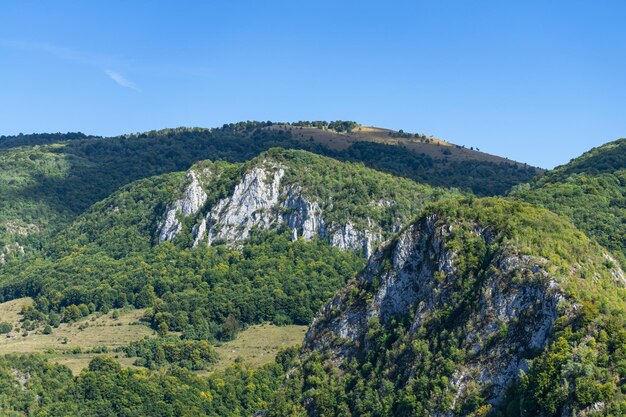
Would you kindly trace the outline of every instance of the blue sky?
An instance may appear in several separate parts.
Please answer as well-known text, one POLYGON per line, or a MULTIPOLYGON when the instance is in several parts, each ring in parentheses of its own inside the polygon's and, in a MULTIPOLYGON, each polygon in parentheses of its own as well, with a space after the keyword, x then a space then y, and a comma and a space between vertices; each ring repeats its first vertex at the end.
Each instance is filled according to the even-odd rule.
POLYGON ((429 134, 482 150, 547 168, 564 163, 591 147, 626 136, 626 1, 482 1, 478 0, 380 1, 109 1, 0 1, 0 134, 70 131, 109 135, 180 126, 210 127, 243 120, 297 121, 347 119, 366 124, 429 134))

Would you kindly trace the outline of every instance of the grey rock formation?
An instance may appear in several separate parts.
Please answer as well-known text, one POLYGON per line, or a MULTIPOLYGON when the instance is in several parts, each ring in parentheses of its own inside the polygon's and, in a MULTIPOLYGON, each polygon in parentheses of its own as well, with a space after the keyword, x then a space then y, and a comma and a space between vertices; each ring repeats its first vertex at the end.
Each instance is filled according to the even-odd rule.
POLYGON ((338 227, 329 235, 329 239, 332 246, 338 247, 344 250, 349 250, 349 249, 362 252, 369 258, 375 245, 381 242, 382 238, 380 232, 374 232, 375 228, 374 228, 370 219, 367 219, 368 227, 364 230, 360 230, 356 229, 352 222, 349 221, 345 224, 338 227))
POLYGON ((166 211, 165 218, 161 224, 159 229, 158 238, 159 243, 174 239, 177 234, 181 231, 182 227, 177 215, 193 215, 197 213, 206 201, 207 195, 201 186, 198 180, 197 175, 194 171, 189 171, 186 177, 190 182, 185 189, 182 198, 167 206, 166 211))
POLYGON ((286 187, 285 191, 286 197, 281 206, 285 209, 282 218, 286 222, 293 232, 294 239, 300 236, 306 240, 311 240, 318 236, 325 237, 327 232, 326 227, 321 208, 318 203, 309 201, 303 196, 301 188, 296 186, 291 185, 286 187))
POLYGON ((254 168, 243 176, 242 180, 235 188, 232 195, 218 202, 208 215, 206 219, 208 240, 209 245, 217 239, 232 242, 246 240, 253 228, 268 229, 278 220, 273 210, 278 206, 280 194, 280 184, 285 172, 282 168, 275 166, 264 166, 254 168))
MULTIPOLYGON (((421 325, 446 308, 454 295, 455 287, 452 283, 458 280, 458 254, 448 249, 445 243, 456 225, 437 226, 437 217, 431 216, 407 228, 393 243, 372 255, 365 270, 357 280, 325 306, 315 319, 305 338, 304 347, 309 350, 320 349, 329 352, 334 361, 339 363, 368 350, 369 343, 366 337, 371 319, 375 317, 385 324, 394 317, 412 312, 412 321, 409 331, 409 338, 416 338, 421 325), (366 288, 374 288, 366 300, 353 296, 366 288)), ((459 318, 468 331, 462 343, 464 348, 472 353, 458 365, 449 382, 449 388, 458 400, 470 383, 489 388, 492 402, 497 403, 502 397, 504 388, 517 377, 520 369, 527 369, 525 353, 545 346, 554 323, 559 314, 574 308, 564 296, 558 284, 548 273, 545 259, 524 256, 504 249, 492 259, 474 306, 468 316, 459 318), (501 329, 507 329, 507 338, 500 340, 495 337, 501 329), (514 276, 526 276, 524 280, 515 280, 514 276), (496 340, 488 345, 487 340, 496 340)), ((476 225, 471 232, 489 244, 491 235, 476 225)), ((449 416, 451 412, 443 410, 441 416, 449 416)))
MULTIPOLYGON (((204 242, 210 245, 218 241, 237 244, 245 240, 254 229, 265 230, 285 225, 291 229, 293 239, 302 238, 308 241, 317 238, 328 239, 331 245, 347 250, 359 251, 370 257, 374 247, 382 242, 381 227, 367 218, 362 227, 358 227, 351 219, 341 224, 327 224, 324 213, 318 202, 307 196, 298 184, 284 184, 285 168, 273 162, 263 161, 245 173, 230 195, 216 202, 205 217, 197 222, 191 231, 194 241, 194 247, 204 242)), ((177 216, 195 214, 201 209, 207 198, 195 174, 192 170, 188 175, 192 180, 186 189, 183 198, 167 206, 166 212, 158 234, 160 243, 174 238, 183 228, 177 216)))
POLYGON ((23 246, 22 246, 17 242, 13 242, 15 243, 5 245, 1 248, 0 253, 0 266, 6 262, 8 256, 12 254, 14 255, 21 256, 25 254, 25 250, 23 246))

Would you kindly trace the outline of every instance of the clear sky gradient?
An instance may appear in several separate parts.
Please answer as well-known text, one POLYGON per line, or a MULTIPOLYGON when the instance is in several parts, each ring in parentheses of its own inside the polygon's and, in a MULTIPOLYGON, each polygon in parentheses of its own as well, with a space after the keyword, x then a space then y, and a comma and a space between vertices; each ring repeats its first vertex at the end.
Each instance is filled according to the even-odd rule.
POLYGON ((626 1, 479 1, 475 0, 381 1, 77 1, 0 1, 0 134, 78 131, 102 136, 181 126, 212 127, 243 120, 295 121, 349 119, 360 123, 433 135, 457 143, 546 168, 565 163, 587 149, 626 135, 626 1))

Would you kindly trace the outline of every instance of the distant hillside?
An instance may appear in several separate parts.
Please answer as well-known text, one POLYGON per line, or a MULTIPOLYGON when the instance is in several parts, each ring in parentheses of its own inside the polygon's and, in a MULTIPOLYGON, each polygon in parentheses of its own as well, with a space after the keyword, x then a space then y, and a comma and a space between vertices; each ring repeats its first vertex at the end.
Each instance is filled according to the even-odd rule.
MULTIPOLYGON (((21 251, 20 247, 35 248, 92 204, 106 197, 123 185, 138 179, 169 172, 186 170, 195 162, 206 159, 242 162, 272 147, 307 150, 339 159, 360 162, 368 166, 431 185, 468 190, 481 195, 502 194, 513 185, 529 181, 537 173, 535 169, 477 152, 446 144, 429 138, 413 140, 393 137, 401 133, 388 131, 388 137, 374 129, 369 141, 357 141, 354 135, 325 128, 276 127, 271 122, 242 122, 215 129, 181 128, 108 138, 85 137, 81 134, 26 135, 1 138, 7 149, 0 149, 0 194, 4 197, 0 203, 0 246, 6 258, 21 251), (339 141, 347 138, 354 143, 339 147, 331 143, 329 138, 339 141), (431 139, 442 145, 423 142, 431 139), (60 143, 44 144, 58 139, 60 143), (307 138, 303 140, 305 130, 307 138)), ((362 135, 369 134, 369 128, 359 127, 362 135)), ((336 129, 341 129, 342 123, 335 123, 336 129)))
POLYGON ((414 153, 427 155, 435 159, 441 159, 446 162, 460 162, 468 160, 486 162, 514 164, 521 167, 528 167, 524 164, 512 161, 507 158, 491 155, 472 148, 453 144, 444 140, 422 134, 416 134, 370 126, 357 125, 346 131, 337 131, 330 128, 322 128, 310 126, 300 126, 296 123, 289 125, 283 125, 277 124, 267 129, 288 129, 295 139, 303 141, 312 141, 334 151, 340 151, 348 149, 356 143, 367 142, 404 147, 414 153))
POLYGON ((544 207, 570 218, 575 225, 606 247, 612 250, 626 266, 626 139, 620 139, 589 151, 565 165, 556 168, 527 185, 518 186, 511 193, 512 197, 544 207))
POLYGON ((320 153, 342 160, 360 161, 374 168, 437 186, 454 187, 470 191, 479 196, 504 194, 523 178, 529 180, 542 170, 504 158, 492 155, 426 135, 358 125, 352 121, 354 125, 349 129, 337 131, 327 127, 302 126, 297 123, 289 125, 279 124, 265 128, 271 130, 285 130, 305 146, 316 145, 320 153))
POLYGON ((42 145, 76 140, 100 138, 93 136, 88 136, 80 132, 69 132, 67 133, 53 133, 49 134, 45 133, 41 134, 22 134, 11 136, 0 136, 0 149, 5 148, 12 148, 16 147, 42 145))

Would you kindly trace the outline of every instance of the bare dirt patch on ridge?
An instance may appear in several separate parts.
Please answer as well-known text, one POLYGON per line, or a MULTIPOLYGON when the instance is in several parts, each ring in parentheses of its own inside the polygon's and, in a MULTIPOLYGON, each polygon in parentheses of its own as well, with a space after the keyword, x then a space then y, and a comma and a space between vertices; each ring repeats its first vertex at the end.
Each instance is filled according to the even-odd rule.
POLYGON ((291 132, 293 138, 300 141, 319 144, 331 150, 338 151, 347 149, 357 142, 371 142, 389 145, 401 146, 417 154, 425 154, 436 160, 449 162, 472 161, 483 161, 497 163, 503 162, 520 166, 525 164, 466 147, 460 146, 435 137, 429 136, 417 138, 413 137, 393 137, 400 132, 371 126, 359 126, 351 132, 337 132, 333 130, 310 127, 304 127, 281 125, 274 125, 266 128, 276 130, 287 130, 291 132))

